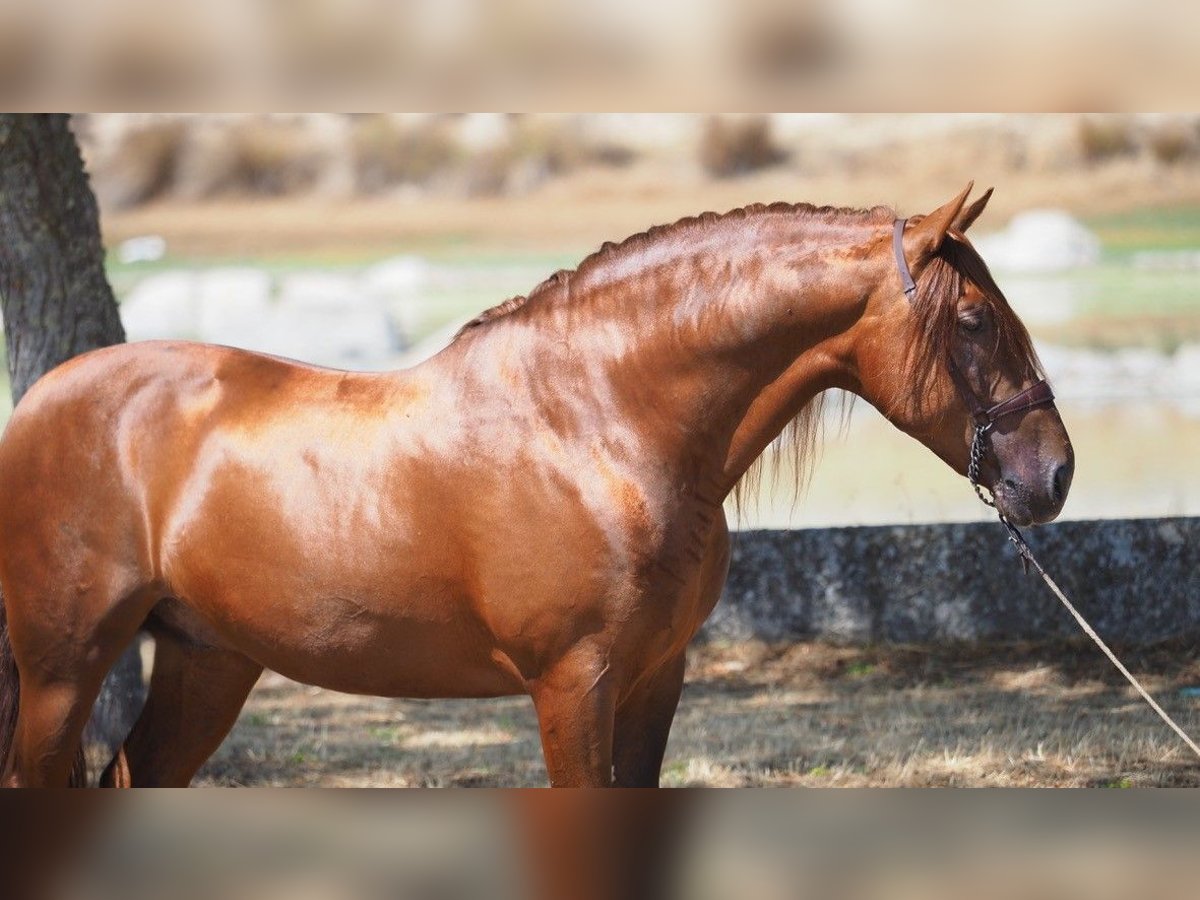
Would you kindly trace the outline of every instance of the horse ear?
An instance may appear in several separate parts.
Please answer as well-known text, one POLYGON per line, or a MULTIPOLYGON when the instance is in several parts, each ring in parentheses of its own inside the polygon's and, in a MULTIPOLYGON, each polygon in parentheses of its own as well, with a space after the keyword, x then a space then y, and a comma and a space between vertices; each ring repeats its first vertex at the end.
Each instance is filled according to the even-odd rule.
POLYGON ((933 212, 921 218, 905 233, 904 240, 906 255, 910 260, 921 260, 937 252, 960 213, 973 187, 973 180, 959 195, 933 212))
POLYGON ((989 187, 983 195, 961 211, 952 224, 952 230, 964 234, 984 210, 993 192, 994 188, 989 187))

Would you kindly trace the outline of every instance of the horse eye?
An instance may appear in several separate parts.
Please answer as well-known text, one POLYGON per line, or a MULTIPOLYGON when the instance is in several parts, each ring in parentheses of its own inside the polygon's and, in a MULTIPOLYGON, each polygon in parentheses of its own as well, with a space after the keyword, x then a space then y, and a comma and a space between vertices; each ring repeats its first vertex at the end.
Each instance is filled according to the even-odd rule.
POLYGON ((968 332, 977 332, 983 329, 986 324, 986 314, 980 310, 974 310, 960 314, 959 319, 960 328, 968 332))

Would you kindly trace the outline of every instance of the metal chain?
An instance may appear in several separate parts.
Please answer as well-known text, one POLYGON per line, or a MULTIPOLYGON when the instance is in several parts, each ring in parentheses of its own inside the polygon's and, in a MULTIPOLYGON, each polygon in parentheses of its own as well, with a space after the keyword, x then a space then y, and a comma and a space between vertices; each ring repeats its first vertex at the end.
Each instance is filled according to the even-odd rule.
POLYGON ((1009 539, 1017 549, 1024 573, 1028 575, 1031 553, 1020 532, 997 507, 993 496, 986 496, 979 481, 980 465, 987 451, 986 436, 991 424, 977 424, 974 431, 970 452, 970 458, 968 468, 968 479, 981 502, 995 510, 1000 521, 1008 533, 1009 539))
POLYGON ((1008 540, 1014 545, 1027 575, 1031 564, 1089 638, 1094 642, 1146 702, 1189 748, 1200 759, 1200 747, 1162 708, 1123 664, 1074 606, 1037 560, 1021 533, 996 506, 994 501, 984 496, 978 481, 980 463, 986 451, 984 440, 988 427, 977 424, 971 447, 968 477, 980 500, 995 510, 1008 535, 1008 540))
POLYGON ((981 502, 996 510, 996 505, 993 499, 985 496, 979 482, 980 465, 986 452, 985 436, 990 426, 979 423, 975 428, 970 451, 970 457, 968 469, 968 478, 981 502))

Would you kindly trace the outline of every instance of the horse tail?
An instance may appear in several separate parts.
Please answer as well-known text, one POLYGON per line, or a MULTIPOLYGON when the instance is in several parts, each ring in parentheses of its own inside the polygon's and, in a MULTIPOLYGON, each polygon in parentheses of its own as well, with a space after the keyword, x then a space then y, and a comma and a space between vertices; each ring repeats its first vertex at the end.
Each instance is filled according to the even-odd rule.
POLYGON ((8 632, 7 617, 2 595, 0 595, 0 776, 6 776, 9 770, 16 727, 19 704, 19 675, 16 665, 8 632))
MULTIPOLYGON (((20 685, 19 674, 12 648, 8 627, 6 610, 2 593, 0 593, 0 777, 7 777, 12 760, 12 754, 19 710, 20 685)), ((85 787, 87 783, 87 765, 82 740, 78 747, 68 783, 68 787, 85 787)))

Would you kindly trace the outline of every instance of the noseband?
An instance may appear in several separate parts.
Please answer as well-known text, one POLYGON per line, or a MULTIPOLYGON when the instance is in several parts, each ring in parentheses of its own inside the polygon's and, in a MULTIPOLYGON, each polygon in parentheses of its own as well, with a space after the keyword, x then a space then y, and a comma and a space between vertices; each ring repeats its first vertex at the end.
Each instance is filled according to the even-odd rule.
MULTIPOLYGON (((979 466, 986 450, 985 437, 1001 419, 1038 407, 1051 405, 1055 398, 1047 382, 1042 380, 1002 401, 986 407, 960 370, 953 357, 949 355, 947 361, 948 370, 961 398, 970 411, 975 423, 968 470, 968 477, 977 494, 984 503, 994 507, 996 503, 983 495, 978 482, 979 466)), ((893 237, 893 250, 904 292, 910 302, 915 302, 917 289, 904 254, 902 238, 907 219, 897 219, 894 224, 893 237)))

